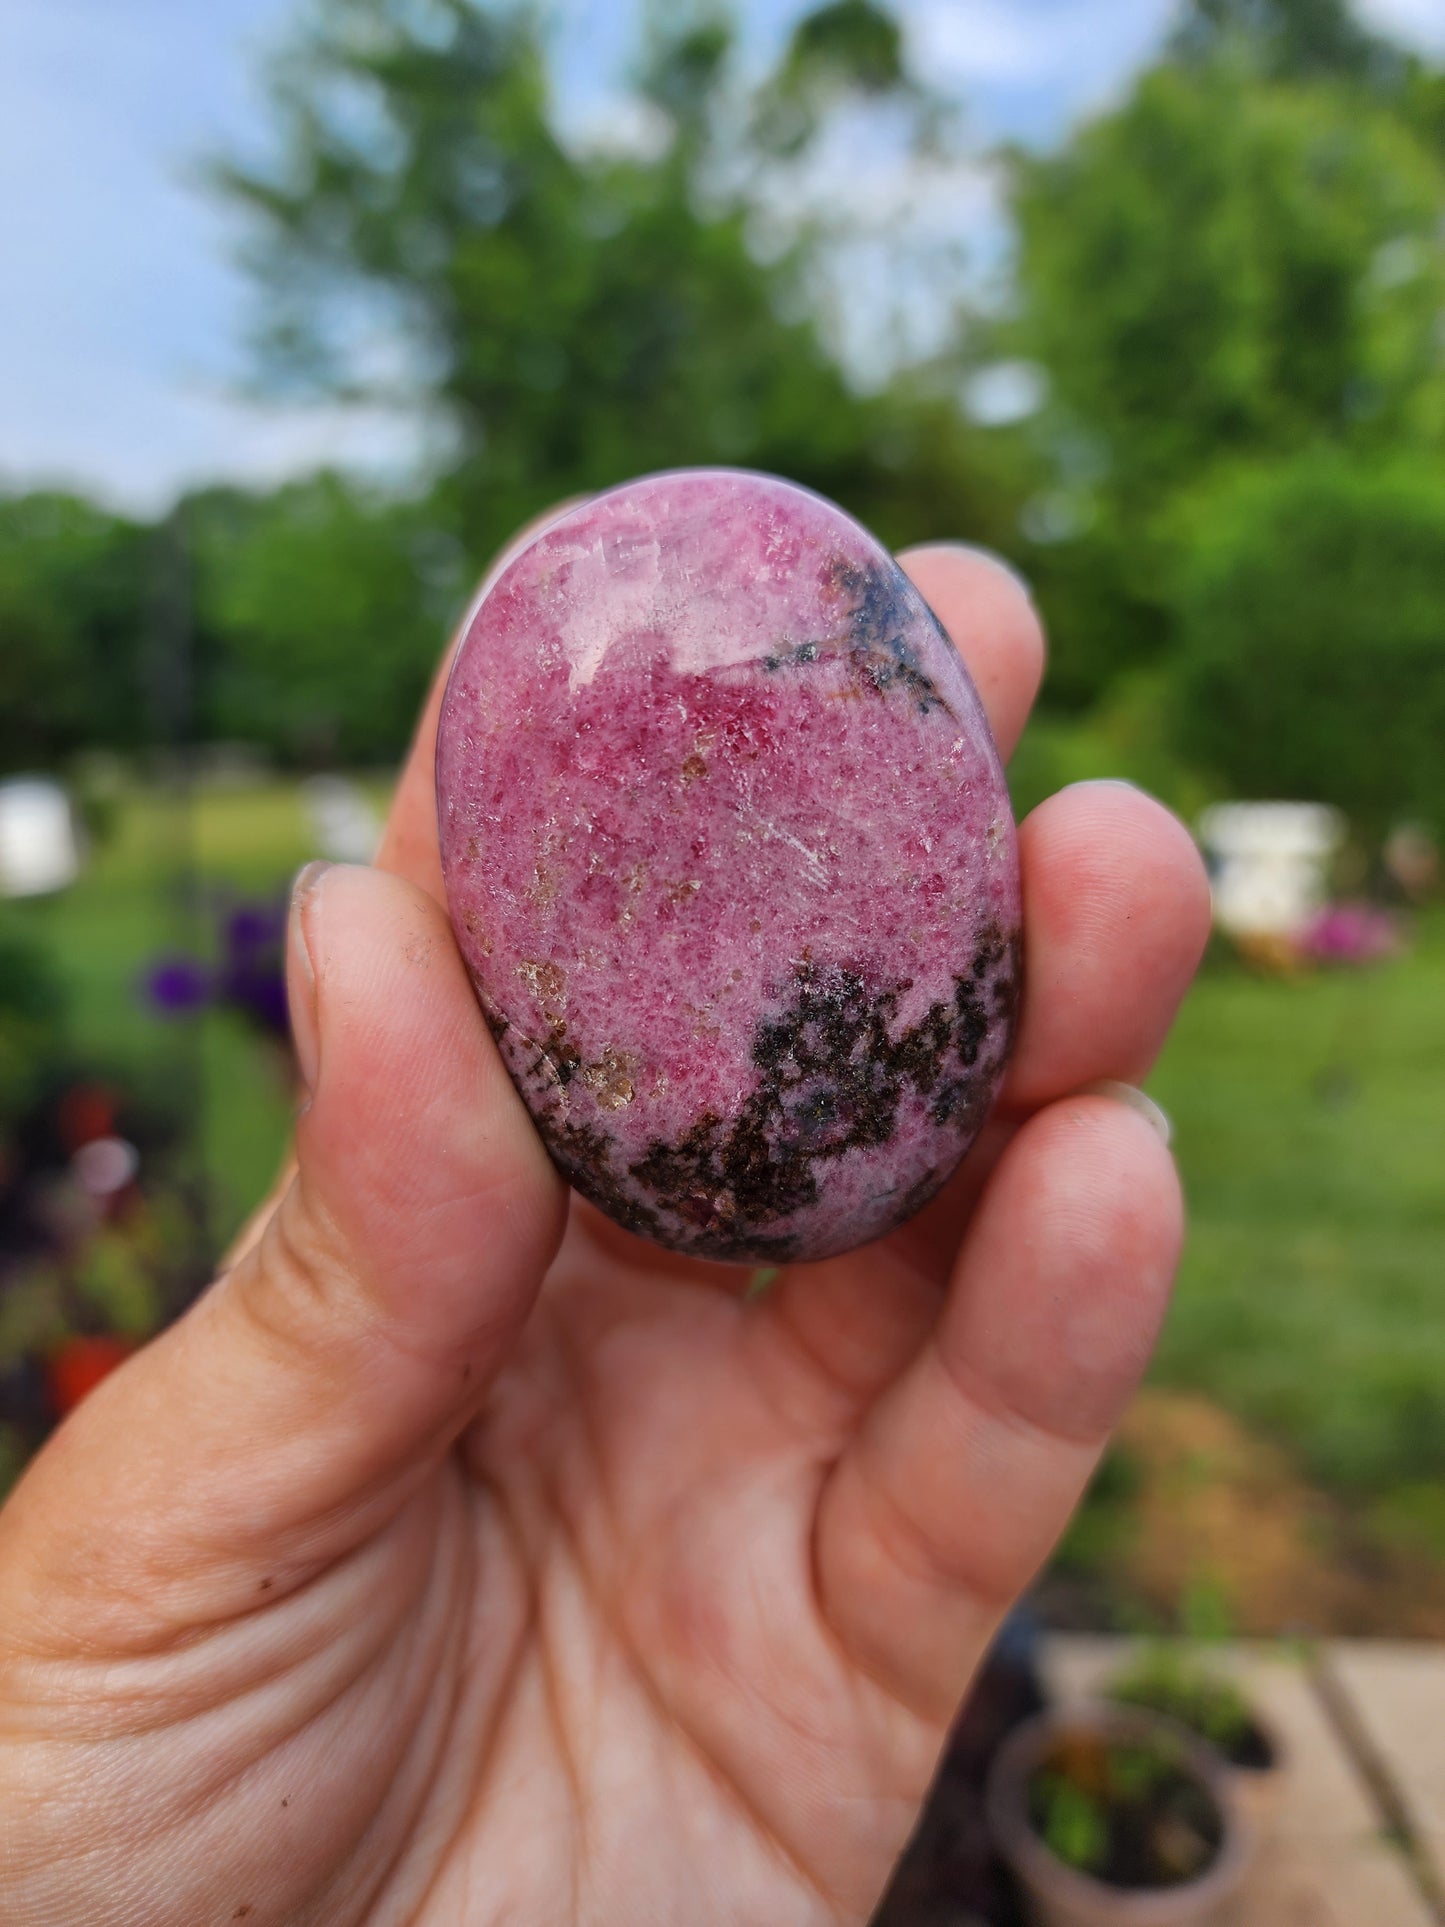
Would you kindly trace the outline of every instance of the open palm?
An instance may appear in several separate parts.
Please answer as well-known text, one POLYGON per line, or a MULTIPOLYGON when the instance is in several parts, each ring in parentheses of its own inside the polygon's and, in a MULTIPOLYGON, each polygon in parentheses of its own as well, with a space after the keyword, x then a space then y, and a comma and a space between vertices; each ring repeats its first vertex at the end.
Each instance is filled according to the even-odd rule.
MULTIPOLYGON (((1058 1535, 1149 1352, 1178 1251, 1179 1196, 1169 1155, 1141 1111, 1089 1087, 1141 1077, 1161 1042, 1203 943, 1206 894, 1189 838, 1160 808, 1121 785, 1081 785, 1038 809, 1022 829, 1027 983, 1017 1047, 1001 1103, 959 1176, 921 1217, 880 1245, 769 1280, 656 1252, 568 1198, 499 1065, 441 910, 430 776, 435 697, 400 788, 380 867, 304 877, 293 918, 292 999, 309 1098, 297 1130, 297 1169, 221 1280, 180 1323, 101 1387, 50 1443, 0 1517, 0 1916, 13 1927, 549 1924, 864 1922, 914 1821, 950 1718, 994 1627, 1058 1535)), ((970 664, 1005 752, 1021 727, 1042 667, 1038 624, 1014 580, 984 557, 940 547, 905 560, 970 664)))

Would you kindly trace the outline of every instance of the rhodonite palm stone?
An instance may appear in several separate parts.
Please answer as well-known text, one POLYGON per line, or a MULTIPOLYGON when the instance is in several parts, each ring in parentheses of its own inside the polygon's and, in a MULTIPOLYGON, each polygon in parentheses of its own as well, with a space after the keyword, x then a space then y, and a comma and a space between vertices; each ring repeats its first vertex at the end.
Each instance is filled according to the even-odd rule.
POLYGON ((1020 903, 1014 830, 1002 771, 976 692, 955 650, 910 580, 869 534, 824 499, 776 479, 726 470, 657 475, 614 490, 560 517, 512 558, 483 592, 460 646, 442 708, 437 757, 440 849, 455 933, 492 1032, 554 1160, 577 1190, 626 1228, 692 1256, 766 1264, 817 1258, 853 1248, 894 1228, 943 1186, 977 1133, 1003 1073, 1018 996, 1020 903))

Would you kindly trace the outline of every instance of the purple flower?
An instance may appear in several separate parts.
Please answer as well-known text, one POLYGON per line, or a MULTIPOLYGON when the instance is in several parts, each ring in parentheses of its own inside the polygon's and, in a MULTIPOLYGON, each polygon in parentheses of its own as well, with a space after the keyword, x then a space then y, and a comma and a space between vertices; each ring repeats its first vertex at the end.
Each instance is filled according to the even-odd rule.
POLYGON ((285 986, 284 959, 287 907, 284 901, 277 903, 246 903, 233 906, 223 919, 220 933, 222 954, 217 977, 217 1000, 241 1012, 266 1032, 283 1040, 290 1034, 285 986))
POLYGON ((284 903, 262 901, 217 906, 217 961, 212 967, 191 956, 166 956, 157 960, 144 977, 148 1001, 163 1016, 191 1015, 207 1005, 235 1009, 266 1033, 284 1040, 290 1035, 283 960, 288 909, 284 903))
POLYGON ((269 1033, 284 1039, 289 1035, 289 1018, 282 960, 278 951, 275 955, 225 966, 218 981, 217 1001, 239 1011, 269 1033))
POLYGON ((144 981, 145 995, 158 1013, 166 1017, 178 1017, 194 1014, 206 1004, 211 994, 211 977, 204 965, 196 958, 178 955, 159 959, 148 969, 144 981))
POLYGON ((257 953, 278 952, 284 939, 287 909, 284 904, 242 904, 233 908, 225 918, 222 929, 222 945, 227 958, 233 962, 253 957, 257 953))

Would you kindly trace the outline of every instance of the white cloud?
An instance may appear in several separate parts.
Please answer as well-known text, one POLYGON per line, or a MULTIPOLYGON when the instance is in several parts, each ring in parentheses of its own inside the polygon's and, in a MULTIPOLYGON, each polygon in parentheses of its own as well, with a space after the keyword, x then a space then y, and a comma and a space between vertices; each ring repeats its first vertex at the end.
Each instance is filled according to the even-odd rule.
POLYGON ((661 109, 636 95, 607 92, 568 115, 559 133, 572 152, 652 162, 665 153, 674 135, 673 123, 661 109))
POLYGON ((1445 0, 1358 0, 1360 14, 1368 23, 1384 33, 1392 34, 1406 44, 1424 52, 1445 55, 1445 0))
POLYGON ((903 9, 918 69, 944 84, 958 86, 991 118, 1009 102, 986 100, 990 90, 1005 97, 1031 96, 1056 126, 1108 97, 1160 42, 1176 9, 1176 0, 1037 0, 1021 6, 1014 0, 913 0, 903 9))
POLYGON ((406 477, 429 450, 415 422, 376 410, 336 408, 265 408, 246 404, 221 393, 194 392, 162 379, 115 383, 99 408, 91 397, 77 396, 74 405, 38 396, 34 407, 19 414, 0 401, 6 429, 0 440, 0 490, 55 486, 92 494, 117 509, 142 515, 163 513, 185 489, 220 481, 264 487, 327 465, 388 479, 406 477))
MULTIPOLYGON (((1006 132, 1049 133, 1116 98, 1134 71, 1159 48, 1179 10, 1179 0, 904 0, 903 12, 919 71, 963 91, 985 122, 1006 132)), ((1426 54, 1445 56, 1445 0, 1356 0, 1361 17, 1375 28, 1426 54)))
POLYGON ((981 367, 966 380, 963 390, 963 405, 971 420, 980 426, 999 427, 1016 424, 1036 414, 1047 399, 1049 384, 1045 371, 1036 364, 1017 360, 998 362, 981 367))
POLYGON ((1015 6, 1000 5, 997 0, 926 0, 910 9, 911 38, 917 49, 921 71, 967 82, 1015 82, 1037 79, 1053 57, 1037 20, 1015 6))

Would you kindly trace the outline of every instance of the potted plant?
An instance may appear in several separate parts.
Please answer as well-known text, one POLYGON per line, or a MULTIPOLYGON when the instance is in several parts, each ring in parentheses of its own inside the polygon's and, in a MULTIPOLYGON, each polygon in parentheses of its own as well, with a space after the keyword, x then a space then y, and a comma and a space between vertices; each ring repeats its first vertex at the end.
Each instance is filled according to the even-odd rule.
POLYGON ((1265 1835, 1273 1825, 1283 1776, 1284 1749, 1276 1732, 1235 1683, 1186 1641, 1160 1641, 1151 1643, 1105 1686, 1106 1699, 1159 1713, 1192 1731, 1223 1757, 1233 1778, 1236 1797, 1248 1816, 1257 1835, 1265 1835))
POLYGON ((1041 1927, 1201 1927, 1223 1919, 1247 1866, 1252 1830, 1235 1801, 1230 1777, 1220 1757, 1184 1728, 1144 1709, 1103 1702, 1046 1711, 1015 1729, 996 1755, 988 1783, 987 1812, 996 1845, 1023 1885, 1031 1917, 1041 1927))

